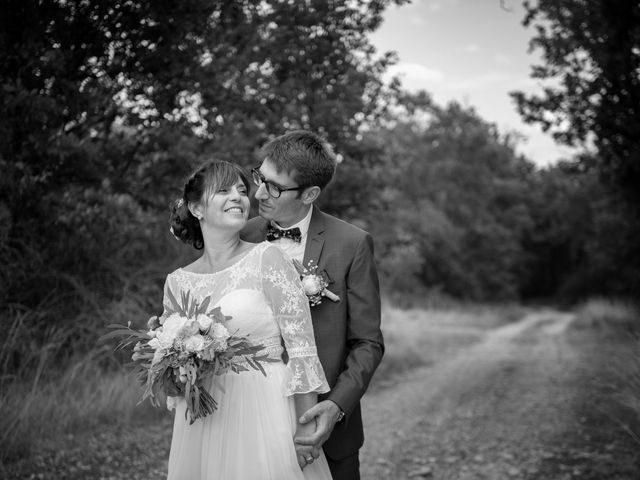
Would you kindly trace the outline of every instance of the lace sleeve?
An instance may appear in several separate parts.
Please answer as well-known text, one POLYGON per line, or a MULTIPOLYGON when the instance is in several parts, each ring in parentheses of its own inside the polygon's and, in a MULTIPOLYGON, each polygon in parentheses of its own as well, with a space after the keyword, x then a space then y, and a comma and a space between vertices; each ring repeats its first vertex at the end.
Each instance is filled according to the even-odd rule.
POLYGON ((301 285, 299 276, 292 264, 276 246, 270 246, 262 254, 262 283, 265 294, 271 305, 282 335, 289 359, 287 366, 288 376, 285 388, 285 395, 299 394, 312 392, 325 393, 330 390, 323 370, 317 355, 309 305, 301 285))

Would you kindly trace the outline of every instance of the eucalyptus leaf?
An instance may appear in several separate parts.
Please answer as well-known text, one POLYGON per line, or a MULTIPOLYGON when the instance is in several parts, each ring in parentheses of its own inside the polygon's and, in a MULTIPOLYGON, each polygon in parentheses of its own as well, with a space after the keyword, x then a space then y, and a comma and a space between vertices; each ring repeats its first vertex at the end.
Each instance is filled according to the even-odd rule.
POLYGON ((183 314, 183 310, 173 294, 170 288, 167 288, 166 291, 170 301, 173 306, 176 310, 177 313, 182 314, 183 314))
POLYGON ((208 295, 198 307, 196 311, 196 315, 201 313, 205 313, 207 309, 211 299, 208 295))

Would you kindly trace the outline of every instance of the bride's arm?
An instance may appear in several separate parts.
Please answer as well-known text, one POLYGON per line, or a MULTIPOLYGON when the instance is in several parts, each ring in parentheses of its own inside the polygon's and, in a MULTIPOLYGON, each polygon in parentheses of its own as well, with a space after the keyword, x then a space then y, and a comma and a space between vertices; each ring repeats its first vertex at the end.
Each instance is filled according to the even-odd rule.
POLYGON ((273 310, 276 322, 278 323, 288 357, 287 368, 287 376, 284 387, 286 397, 293 394, 296 414, 296 430, 293 438, 299 463, 302 468, 319 456, 319 445, 303 445, 295 440, 300 437, 305 438, 312 437, 316 431, 315 417, 304 424, 299 422, 300 417, 317 403, 317 394, 329 392, 329 386, 317 354, 310 310, 308 300, 303 290, 299 275, 288 258, 275 246, 271 246, 262 253, 261 269, 262 287, 273 310))
POLYGON ((317 394, 313 392, 301 394, 294 394, 294 399, 296 415, 296 431, 294 437, 294 441, 299 464, 302 469, 313 460, 307 460, 312 457, 314 459, 319 456, 319 450, 313 447, 298 444, 295 439, 299 437, 308 437, 314 434, 316 429, 316 425, 315 421, 302 424, 299 420, 302 415, 317 403, 317 394))

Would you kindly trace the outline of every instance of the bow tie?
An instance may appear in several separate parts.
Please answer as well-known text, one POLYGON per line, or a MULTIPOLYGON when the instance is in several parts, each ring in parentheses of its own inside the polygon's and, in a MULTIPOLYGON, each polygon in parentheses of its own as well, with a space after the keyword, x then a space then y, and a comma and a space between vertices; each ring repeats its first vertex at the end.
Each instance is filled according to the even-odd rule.
POLYGON ((297 227, 285 230, 284 229, 280 229, 268 223, 266 233, 266 237, 267 241, 273 241, 282 238, 289 238, 297 243, 301 243, 301 233, 299 228, 297 227))

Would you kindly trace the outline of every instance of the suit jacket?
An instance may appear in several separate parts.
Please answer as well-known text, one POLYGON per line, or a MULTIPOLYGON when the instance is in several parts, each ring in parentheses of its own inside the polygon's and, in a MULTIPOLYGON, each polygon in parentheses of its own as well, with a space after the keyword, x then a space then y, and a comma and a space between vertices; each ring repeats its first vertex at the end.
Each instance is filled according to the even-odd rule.
MULTIPOLYGON (((348 223, 322 212, 314 205, 309 228, 304 257, 305 267, 311 259, 318 267, 317 273, 323 274, 329 282, 328 289, 340 296, 340 301, 335 303, 325 297, 319 305, 311 307, 314 332, 319 357, 331 389, 329 393, 319 396, 320 400, 329 399, 335 402, 346 414, 344 419, 335 426, 331 436, 324 445, 325 454, 336 461, 355 453, 362 445, 364 441, 360 401, 383 355, 384 349, 383 337, 380 328, 380 298, 378 278, 373 256, 373 239, 368 233, 348 223)), ((240 236, 247 241, 258 242, 265 240, 267 221, 259 217, 250 220, 240 236)))

